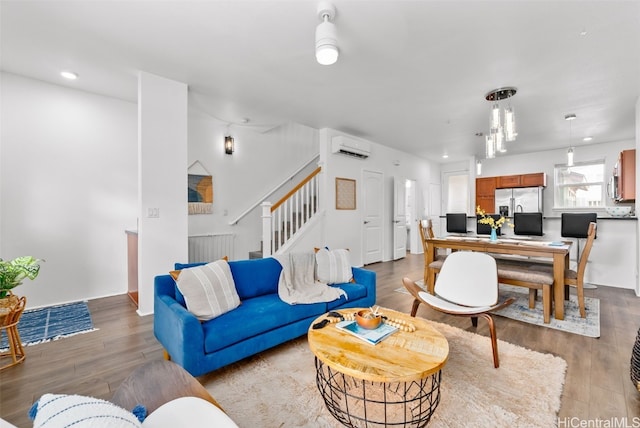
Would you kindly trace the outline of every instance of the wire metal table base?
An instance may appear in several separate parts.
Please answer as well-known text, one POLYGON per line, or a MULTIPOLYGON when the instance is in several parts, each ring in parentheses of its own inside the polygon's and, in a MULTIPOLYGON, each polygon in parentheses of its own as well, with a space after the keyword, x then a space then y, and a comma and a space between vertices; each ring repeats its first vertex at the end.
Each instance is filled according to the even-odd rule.
POLYGON ((345 426, 355 428, 402 427, 426 427, 440 401, 441 370, 418 381, 389 383, 374 382, 357 379, 334 370, 316 357, 315 361, 316 371, 316 384, 330 413, 345 426))

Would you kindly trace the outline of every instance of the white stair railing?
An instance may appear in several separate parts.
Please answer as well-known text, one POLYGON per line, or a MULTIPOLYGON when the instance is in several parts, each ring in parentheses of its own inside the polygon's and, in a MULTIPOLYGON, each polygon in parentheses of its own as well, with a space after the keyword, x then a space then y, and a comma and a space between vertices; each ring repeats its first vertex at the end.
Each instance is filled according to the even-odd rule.
POLYGON ((319 174, 322 168, 318 167, 275 204, 268 202, 262 202, 263 231, 262 235, 263 247, 262 252, 264 258, 275 254, 309 221, 319 211, 319 174))

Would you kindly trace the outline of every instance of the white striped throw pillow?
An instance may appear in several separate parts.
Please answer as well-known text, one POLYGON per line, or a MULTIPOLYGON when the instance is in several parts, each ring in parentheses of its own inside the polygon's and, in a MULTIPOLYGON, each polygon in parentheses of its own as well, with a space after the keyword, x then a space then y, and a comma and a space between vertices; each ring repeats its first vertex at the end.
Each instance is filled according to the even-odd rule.
POLYGON ((240 302, 229 265, 224 259, 204 265, 181 270, 176 282, 178 288, 184 297, 187 309, 199 319, 203 321, 215 318, 239 306, 240 302))
POLYGON ((54 428, 58 427, 93 428, 138 428, 142 425, 133 413, 105 400, 85 396, 58 394, 43 394, 32 410, 35 414, 33 424, 33 428, 54 428))
POLYGON ((321 248, 316 252, 317 274, 317 279, 321 282, 328 284, 338 284, 350 282, 352 278, 352 271, 349 254, 349 250, 343 249, 332 250, 330 251, 325 248, 321 248))

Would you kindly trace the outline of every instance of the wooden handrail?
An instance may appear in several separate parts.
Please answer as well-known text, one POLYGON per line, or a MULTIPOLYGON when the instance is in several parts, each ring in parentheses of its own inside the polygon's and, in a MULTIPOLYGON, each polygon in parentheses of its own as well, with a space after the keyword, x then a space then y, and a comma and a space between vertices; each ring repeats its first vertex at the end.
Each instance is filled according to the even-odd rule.
POLYGON ((305 162, 302 166, 297 169, 287 178, 270 191, 265 194, 235 219, 229 223, 230 227, 235 225, 242 219, 263 203, 266 199, 290 181, 300 172, 302 171, 309 165, 314 161, 319 158, 319 154, 315 154, 309 161, 305 162))
POLYGON ((290 191, 278 201, 271 207, 271 212, 273 212, 288 199, 307 183, 321 171, 321 167, 318 167, 290 191))

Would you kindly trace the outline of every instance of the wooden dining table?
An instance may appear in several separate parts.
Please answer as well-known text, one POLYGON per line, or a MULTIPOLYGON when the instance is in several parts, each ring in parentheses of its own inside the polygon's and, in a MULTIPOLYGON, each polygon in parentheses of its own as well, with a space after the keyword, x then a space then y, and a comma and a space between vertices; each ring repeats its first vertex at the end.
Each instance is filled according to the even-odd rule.
MULTIPOLYGON (((538 240, 533 240, 502 238, 492 243, 488 237, 447 236, 439 238, 427 238, 427 255, 425 259, 427 266, 436 259, 437 248, 443 248, 455 251, 475 251, 503 255, 507 255, 542 258, 551 261, 553 265, 553 274, 554 278, 553 291, 554 317, 559 320, 564 320, 564 285, 565 270, 569 265, 569 257, 572 241, 553 242, 538 240)), ((434 294, 436 270, 429 268, 426 287, 430 293, 434 294)))

